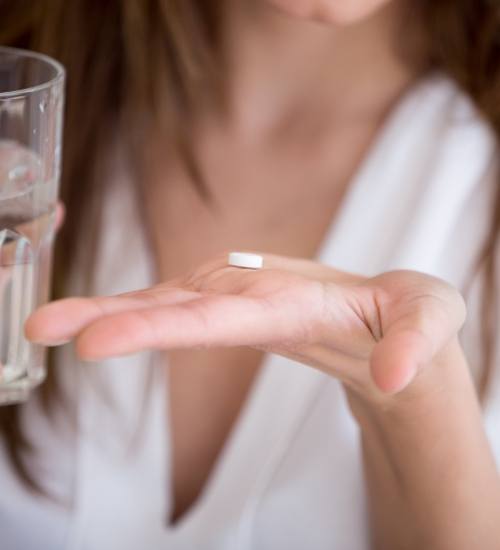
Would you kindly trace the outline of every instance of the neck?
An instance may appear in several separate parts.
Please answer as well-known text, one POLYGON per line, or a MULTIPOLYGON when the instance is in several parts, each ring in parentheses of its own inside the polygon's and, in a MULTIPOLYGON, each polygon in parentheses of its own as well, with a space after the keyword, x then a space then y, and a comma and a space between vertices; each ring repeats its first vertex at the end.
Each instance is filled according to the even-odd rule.
POLYGON ((227 5, 224 38, 227 54, 227 83, 228 117, 231 123, 247 133, 262 134, 294 119, 317 117, 324 122, 326 116, 349 122, 380 116, 416 77, 416 71, 402 60, 397 50, 402 18, 402 2, 392 2, 373 16, 355 24, 341 27, 294 18, 282 13, 263 0, 231 0, 227 5))

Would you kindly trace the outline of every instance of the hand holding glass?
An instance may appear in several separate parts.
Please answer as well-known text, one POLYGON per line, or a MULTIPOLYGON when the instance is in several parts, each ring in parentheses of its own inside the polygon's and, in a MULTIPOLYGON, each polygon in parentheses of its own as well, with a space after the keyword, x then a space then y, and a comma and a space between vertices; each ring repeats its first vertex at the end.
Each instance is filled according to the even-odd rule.
POLYGON ((48 57, 30 52, 8 48, 0 48, 0 404, 9 404, 26 400, 31 390, 45 379, 45 351, 43 347, 29 343, 24 336, 24 321, 34 309, 48 300, 50 280, 52 246, 55 232, 55 217, 60 167, 62 119, 64 87, 64 70, 61 65, 48 57))

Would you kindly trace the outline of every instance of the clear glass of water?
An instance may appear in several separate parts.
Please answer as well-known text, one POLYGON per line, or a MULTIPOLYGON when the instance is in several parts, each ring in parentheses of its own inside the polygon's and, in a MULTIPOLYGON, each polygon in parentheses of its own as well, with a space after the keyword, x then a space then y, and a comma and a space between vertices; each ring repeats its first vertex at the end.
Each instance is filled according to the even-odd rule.
POLYGON ((50 280, 52 246, 55 234, 55 222, 61 155, 61 141, 65 71, 60 64, 48 57, 28 51, 0 47, 0 405, 21 402, 27 399, 31 390, 43 381, 46 372, 44 347, 29 343, 24 336, 24 322, 32 311, 48 300, 50 280))

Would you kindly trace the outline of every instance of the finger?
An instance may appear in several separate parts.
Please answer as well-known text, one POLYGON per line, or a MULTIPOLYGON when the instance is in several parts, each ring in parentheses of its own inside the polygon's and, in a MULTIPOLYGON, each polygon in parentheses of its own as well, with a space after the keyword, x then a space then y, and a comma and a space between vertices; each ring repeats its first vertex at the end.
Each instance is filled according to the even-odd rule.
POLYGON ((460 328, 465 318, 465 305, 458 292, 448 292, 449 296, 445 299, 438 299, 434 297, 424 298, 421 304, 415 307, 391 325, 382 339, 375 347, 372 354, 370 367, 373 379, 380 390, 386 393, 397 393, 406 387, 413 379, 420 369, 430 364, 438 352, 445 347, 460 328))
POLYGON ((199 293, 178 288, 165 287, 159 286, 151 289, 138 291, 116 296, 87 298, 70 298, 53 302, 41 307, 28 318, 25 325, 25 334, 29 340, 46 345, 57 345, 69 341, 86 326, 100 318, 125 311, 133 311, 160 305, 167 305, 185 302, 200 297, 199 293))
POLYGON ((241 296, 219 295, 213 295, 171 306, 151 308, 139 311, 126 312, 100 319, 86 328, 77 339, 77 352, 84 359, 98 359, 133 353, 147 349, 171 349, 197 347, 255 345, 267 344, 282 340, 296 341, 301 338, 301 319, 291 313, 289 309, 272 307, 264 301, 241 296))
POLYGON ((55 226, 56 230, 59 230, 63 224, 65 219, 66 211, 64 204, 62 202, 58 202, 56 206, 55 217, 55 226))

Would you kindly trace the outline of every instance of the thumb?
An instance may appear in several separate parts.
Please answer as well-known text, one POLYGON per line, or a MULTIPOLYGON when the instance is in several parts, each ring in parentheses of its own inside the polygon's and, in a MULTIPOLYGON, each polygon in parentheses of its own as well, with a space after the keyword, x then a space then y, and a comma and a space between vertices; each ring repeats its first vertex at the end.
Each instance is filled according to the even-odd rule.
POLYGON ((430 362, 434 354, 436 348, 430 340, 423 334, 415 330, 404 329, 400 330, 393 330, 376 345, 372 353, 370 368, 372 377, 377 387, 384 393, 396 393, 404 389, 414 378, 420 367, 430 362))
POLYGON ((453 300, 438 300, 430 298, 423 298, 421 303, 417 307, 413 304, 412 310, 389 326, 383 337, 375 346, 372 353, 370 364, 371 375, 377 387, 384 393, 396 393, 408 386, 420 369, 429 364, 438 352, 446 346, 461 327, 465 318, 465 304, 457 292, 453 300))

